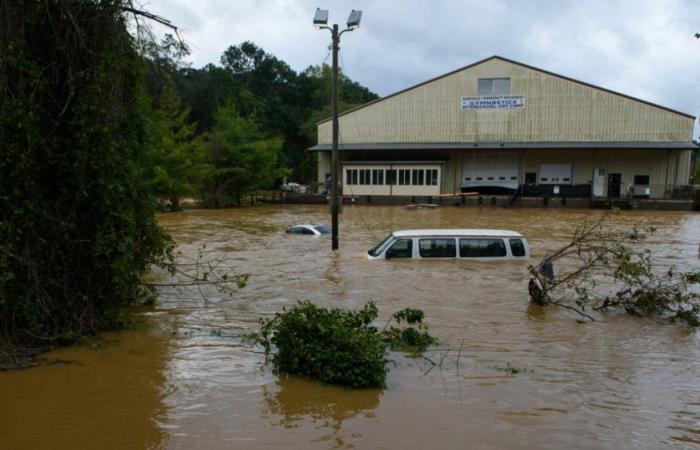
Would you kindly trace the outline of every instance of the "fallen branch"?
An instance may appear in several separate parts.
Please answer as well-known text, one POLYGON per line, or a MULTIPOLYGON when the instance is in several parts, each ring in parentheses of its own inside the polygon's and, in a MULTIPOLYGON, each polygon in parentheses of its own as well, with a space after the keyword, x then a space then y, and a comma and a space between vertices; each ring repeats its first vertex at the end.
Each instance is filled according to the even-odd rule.
POLYGON ((531 301, 541 306, 554 305, 573 311, 591 321, 596 319, 585 311, 586 307, 596 311, 618 308, 623 309, 629 314, 639 316, 648 316, 652 315, 673 321, 680 320, 693 327, 700 325, 700 297, 690 290, 690 285, 700 283, 700 273, 676 271, 673 266, 664 271, 655 270, 650 251, 641 245, 655 230, 652 226, 645 229, 616 230, 606 226, 607 214, 590 224, 584 221, 577 227, 570 243, 549 254, 536 266, 529 266, 530 278, 528 288, 531 301), (554 262, 563 271, 555 276, 554 262))

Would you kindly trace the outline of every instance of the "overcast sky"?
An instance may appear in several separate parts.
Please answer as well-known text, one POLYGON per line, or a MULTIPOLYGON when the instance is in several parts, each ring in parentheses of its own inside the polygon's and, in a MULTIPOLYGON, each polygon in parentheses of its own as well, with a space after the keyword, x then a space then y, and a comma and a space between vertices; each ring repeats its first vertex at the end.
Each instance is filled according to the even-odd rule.
POLYGON ((700 2, 691 0, 582 1, 428 0, 385 1, 379 0, 151 0, 143 5, 147 10, 166 17, 179 26, 192 51, 189 61, 196 67, 219 62, 220 55, 228 46, 249 40, 286 62, 297 71, 322 63, 328 55, 329 32, 315 30, 311 23, 316 7, 330 10, 330 22, 344 24, 351 9, 363 10, 361 29, 342 35, 341 52, 344 69, 350 77, 383 96, 495 54, 637 97, 697 116, 700 111, 700 41, 693 37, 700 29, 700 2))

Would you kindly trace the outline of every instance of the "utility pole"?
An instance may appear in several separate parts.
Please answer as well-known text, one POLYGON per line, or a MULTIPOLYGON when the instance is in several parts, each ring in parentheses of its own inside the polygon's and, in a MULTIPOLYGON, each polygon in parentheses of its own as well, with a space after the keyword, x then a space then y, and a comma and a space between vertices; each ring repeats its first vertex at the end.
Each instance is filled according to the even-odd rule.
POLYGON ((338 148, 339 140, 338 103, 337 97, 338 93, 337 85, 338 83, 338 56, 340 37, 345 31, 352 31, 359 26, 362 12, 353 9, 347 21, 347 28, 339 32, 339 26, 335 24, 331 27, 327 26, 328 18, 328 10, 317 9, 313 21, 314 25, 320 29, 326 29, 330 31, 332 36, 332 109, 332 138, 331 161, 331 220, 332 250, 338 250, 339 246, 339 223, 338 216, 339 212, 338 171, 340 165, 338 148))
POLYGON ((338 25, 334 24, 331 31, 332 37, 332 111, 333 115, 332 124, 331 180, 332 184, 331 191, 331 216, 332 250, 337 250, 339 247, 339 222, 338 218, 339 210, 338 175, 339 162, 338 147, 339 136, 338 109, 337 91, 338 73, 338 62, 339 36, 338 25))

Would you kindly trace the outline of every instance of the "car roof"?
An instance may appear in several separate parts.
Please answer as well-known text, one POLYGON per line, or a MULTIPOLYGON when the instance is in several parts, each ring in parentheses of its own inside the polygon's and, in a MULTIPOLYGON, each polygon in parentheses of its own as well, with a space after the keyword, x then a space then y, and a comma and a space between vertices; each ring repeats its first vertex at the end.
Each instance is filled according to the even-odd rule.
POLYGON ((520 233, 510 230, 486 229, 417 229, 413 230, 401 230, 393 231, 392 234, 396 237, 429 236, 478 236, 501 237, 523 237, 520 233))
POLYGON ((320 224, 296 224, 289 228, 300 227, 306 227, 315 228, 321 226, 326 226, 328 225, 320 224))

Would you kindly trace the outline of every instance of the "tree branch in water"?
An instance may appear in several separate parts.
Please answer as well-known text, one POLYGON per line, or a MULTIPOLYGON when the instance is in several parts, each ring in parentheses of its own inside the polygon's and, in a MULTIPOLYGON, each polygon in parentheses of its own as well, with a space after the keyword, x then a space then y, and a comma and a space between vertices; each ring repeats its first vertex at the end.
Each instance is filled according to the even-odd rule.
POLYGON ((651 252, 643 244, 655 231, 655 227, 648 227, 642 230, 636 228, 621 230, 608 225, 609 214, 605 214, 591 224, 584 221, 578 225, 570 243, 558 250, 549 254, 536 266, 529 266, 530 277, 529 292, 531 301, 541 306, 554 305, 573 311, 591 321, 595 320, 593 316, 585 312, 586 308, 599 311, 617 308, 624 309, 628 314, 638 316, 655 316, 674 321, 681 321, 692 327, 700 326, 700 297, 690 289, 691 285, 700 283, 700 272, 683 272, 671 267, 663 271, 654 270, 651 252), (555 276, 554 263, 561 272, 555 276))

